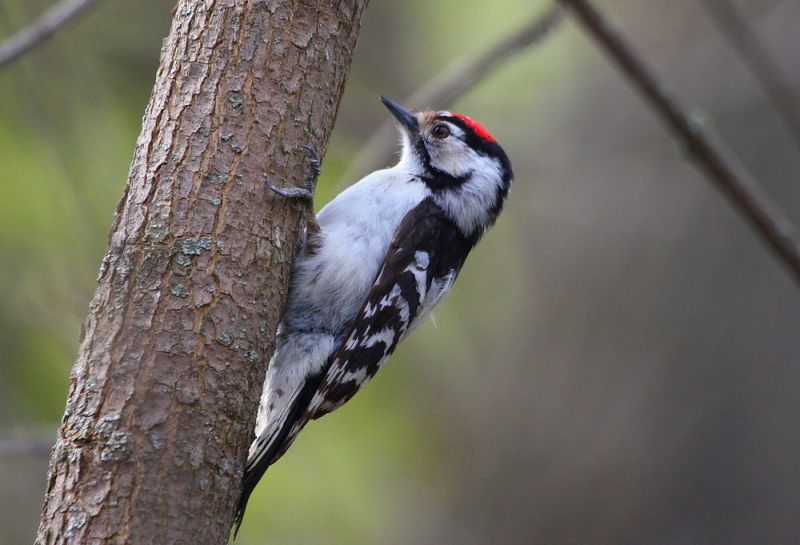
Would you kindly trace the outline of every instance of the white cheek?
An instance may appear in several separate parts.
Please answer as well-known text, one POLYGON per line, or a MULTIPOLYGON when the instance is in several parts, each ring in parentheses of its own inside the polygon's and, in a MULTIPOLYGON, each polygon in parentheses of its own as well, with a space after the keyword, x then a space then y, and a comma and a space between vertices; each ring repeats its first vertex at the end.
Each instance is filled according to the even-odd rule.
POLYGON ((458 141, 458 143, 443 146, 435 158, 432 157, 432 164, 440 170, 455 177, 458 177, 469 174, 477 169, 480 158, 475 152, 467 147, 462 142, 458 141))
POLYGON ((435 196, 437 203, 445 209, 464 233, 472 233, 484 226, 488 226, 490 211, 497 197, 497 192, 503 181, 499 166, 496 162, 483 160, 482 163, 476 153, 464 159, 465 170, 464 174, 469 176, 466 182, 459 186, 459 191, 441 192, 435 196))
POLYGON ((435 151, 431 153, 431 164, 439 170, 455 177, 459 177, 470 173, 476 168, 479 158, 476 153, 459 140, 455 140, 451 142, 442 142, 435 151))

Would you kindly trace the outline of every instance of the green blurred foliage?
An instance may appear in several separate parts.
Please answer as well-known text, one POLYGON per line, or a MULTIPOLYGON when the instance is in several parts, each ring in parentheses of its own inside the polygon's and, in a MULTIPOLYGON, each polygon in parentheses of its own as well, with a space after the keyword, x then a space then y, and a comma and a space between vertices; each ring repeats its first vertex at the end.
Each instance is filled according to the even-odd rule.
MULTIPOLYGON (((14 408, 15 423, 56 423, 63 411, 69 369, 75 354, 79 327, 85 316, 115 205, 122 193, 143 106, 147 98, 157 62, 158 37, 169 29, 164 2, 148 2, 127 11, 100 7, 37 51, 0 73, 0 144, 2 152, 0 215, 0 253, 5 256, 0 265, 0 333, 4 338, 0 364, 3 415, 14 408), (125 17, 142 20, 149 13, 161 12, 160 24, 154 24, 145 32, 134 32, 125 17)), ((2 19, 6 34, 46 7, 44 2, 3 2, 2 19)))

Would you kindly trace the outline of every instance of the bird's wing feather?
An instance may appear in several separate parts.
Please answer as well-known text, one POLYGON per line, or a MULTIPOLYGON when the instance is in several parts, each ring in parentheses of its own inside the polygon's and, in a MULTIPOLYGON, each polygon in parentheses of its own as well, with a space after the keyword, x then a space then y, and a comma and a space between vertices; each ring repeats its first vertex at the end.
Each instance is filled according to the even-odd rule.
POLYGON ((461 268, 472 245, 434 202, 426 199, 405 216, 386 255, 376 280, 366 300, 337 351, 332 355, 324 377, 309 407, 309 416, 317 419, 345 403, 374 375, 403 338, 430 314, 431 310, 446 294, 461 268))

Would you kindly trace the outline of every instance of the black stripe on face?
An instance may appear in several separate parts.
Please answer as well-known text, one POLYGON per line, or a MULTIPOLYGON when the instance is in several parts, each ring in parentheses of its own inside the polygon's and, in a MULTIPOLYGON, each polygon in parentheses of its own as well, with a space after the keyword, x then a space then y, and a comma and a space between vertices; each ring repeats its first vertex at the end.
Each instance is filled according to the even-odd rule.
MULTIPOLYGON (((438 114, 435 119, 449 123, 461 129, 464 134, 459 136, 470 148, 482 155, 496 159, 500 163, 502 182, 497 188, 497 192, 490 210, 491 224, 501 211, 505 200, 508 194, 513 177, 513 170, 509 159, 502 147, 492 138, 488 140, 478 135, 470 124, 465 121, 461 116, 438 114)), ((427 184, 433 189, 442 189, 446 187, 461 186, 469 177, 455 178, 441 172, 442 176, 432 183, 427 184)))
POLYGON ((458 188, 468 181, 472 173, 471 172, 461 176, 453 176, 433 167, 429 167, 429 171, 432 176, 422 178, 422 180, 433 192, 439 192, 448 189, 458 188))
POLYGON ((463 132, 462 140, 472 149, 478 153, 490 157, 495 158, 499 160, 503 169, 509 173, 509 177, 511 177, 511 168, 510 161, 501 146, 494 139, 488 140, 478 135, 473 128, 462 117, 449 115, 439 115, 436 119, 448 122, 460 128, 463 132))
POLYGON ((420 136, 415 136, 414 148, 415 152, 422 162, 426 175, 419 178, 433 191, 440 191, 447 188, 458 187, 462 185, 468 180, 471 173, 457 177, 449 174, 435 167, 431 163, 431 159, 423 138, 420 136))
POLYGON ((432 191, 440 191, 447 188, 458 187, 464 184, 469 178, 470 173, 457 177, 449 174, 435 167, 431 163, 431 158, 422 136, 418 134, 410 137, 414 139, 413 145, 415 151, 421 162, 427 175, 419 177, 432 191))
POLYGON ((477 152, 483 155, 498 159, 504 172, 509 180, 513 177, 510 161, 503 149, 495 140, 490 141, 480 137, 466 121, 460 117, 449 115, 438 115, 436 119, 448 122, 460 128, 463 132, 462 140, 471 148, 477 152))
POLYGON ((463 132, 462 140, 472 149, 479 153, 493 157, 498 157, 498 151, 502 154, 502 148, 494 141, 489 141, 482 138, 474 131, 472 127, 461 118, 456 116, 444 115, 440 115, 435 118, 438 120, 445 121, 460 128, 463 132))

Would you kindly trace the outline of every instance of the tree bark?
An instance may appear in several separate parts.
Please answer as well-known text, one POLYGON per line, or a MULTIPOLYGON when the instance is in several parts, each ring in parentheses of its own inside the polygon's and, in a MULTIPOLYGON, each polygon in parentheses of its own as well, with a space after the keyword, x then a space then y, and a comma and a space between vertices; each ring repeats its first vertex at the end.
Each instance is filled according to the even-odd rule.
POLYGON ((367 0, 268 0, 180 0, 163 50, 154 89, 145 113, 124 196, 115 215, 109 243, 72 374, 66 411, 51 458, 45 503, 37 538, 39 544, 73 543, 226 544, 241 485, 241 477, 266 366, 274 347, 274 332, 284 305, 291 264, 303 223, 303 208, 270 193, 265 181, 302 185, 309 172, 306 155, 296 147, 305 143, 324 153, 337 110, 367 0))

